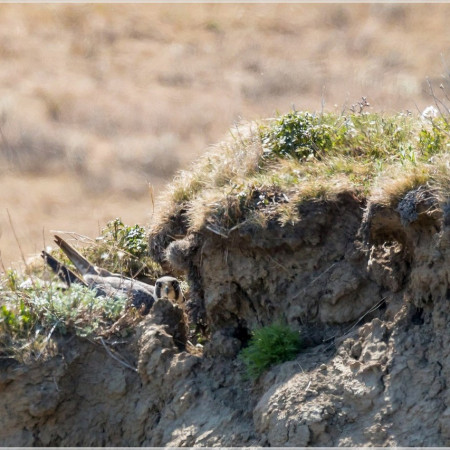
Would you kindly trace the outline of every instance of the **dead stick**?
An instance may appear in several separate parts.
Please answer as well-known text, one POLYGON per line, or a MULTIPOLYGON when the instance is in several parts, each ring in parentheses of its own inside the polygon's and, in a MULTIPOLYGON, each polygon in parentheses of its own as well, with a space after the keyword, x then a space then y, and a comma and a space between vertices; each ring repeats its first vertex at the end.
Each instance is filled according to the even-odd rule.
POLYGON ((104 347, 108 354, 110 356, 118 362, 124 366, 130 369, 135 372, 138 372, 137 369, 127 363, 123 361, 112 353, 110 349, 108 348, 103 339, 104 338, 100 338, 100 341, 104 347))

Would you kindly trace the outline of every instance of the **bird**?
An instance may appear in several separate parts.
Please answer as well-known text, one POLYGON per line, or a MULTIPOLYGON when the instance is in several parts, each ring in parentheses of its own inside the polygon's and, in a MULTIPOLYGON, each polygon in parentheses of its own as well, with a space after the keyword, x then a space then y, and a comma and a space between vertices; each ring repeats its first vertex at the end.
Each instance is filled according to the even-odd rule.
POLYGON ((55 242, 74 265, 81 275, 81 278, 73 272, 55 258, 44 251, 41 255, 50 267, 59 277, 63 281, 69 286, 73 283, 81 283, 88 287, 97 291, 97 295, 109 296, 126 295, 131 301, 131 305, 140 311, 141 315, 147 315, 150 311, 156 299, 155 294, 155 287, 146 283, 114 273, 94 265, 91 263, 69 244, 59 236, 55 234, 55 242))
POLYGON ((184 297, 181 289, 179 281, 174 277, 170 276, 165 276, 158 278, 155 284, 155 295, 157 299, 166 298, 170 300, 180 304, 184 301, 184 297))
POLYGON ((83 285, 87 287, 87 283, 84 281, 76 274, 50 254, 45 251, 42 251, 41 256, 44 260, 50 267, 54 273, 58 276, 63 283, 70 287, 74 283, 83 285))

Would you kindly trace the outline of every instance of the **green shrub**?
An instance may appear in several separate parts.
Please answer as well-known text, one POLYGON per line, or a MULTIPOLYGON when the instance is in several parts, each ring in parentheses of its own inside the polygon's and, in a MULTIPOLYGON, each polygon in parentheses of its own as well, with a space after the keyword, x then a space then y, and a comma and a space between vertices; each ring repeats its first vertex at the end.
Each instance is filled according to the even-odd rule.
POLYGON ((144 228, 138 225, 128 226, 123 223, 120 218, 116 218, 116 219, 107 223, 106 227, 102 231, 103 238, 112 243, 117 244, 120 248, 137 257, 138 258, 146 256, 148 248, 148 241, 144 228))
POLYGON ((82 285, 72 284, 70 288, 65 291, 50 288, 36 289, 31 290, 28 302, 39 318, 40 325, 47 330, 55 329, 64 334, 69 331, 81 336, 87 336, 95 332, 101 327, 103 328, 113 323, 121 315, 125 308, 127 300, 126 296, 122 296, 106 297, 102 296, 96 297, 96 292, 82 285))
POLYGON ((269 127, 262 129, 262 144, 266 151, 282 157, 290 156, 295 158, 302 159, 317 155, 320 150, 328 150, 333 146, 333 142, 331 134, 333 131, 329 125, 322 123, 320 119, 312 114, 294 111, 280 117, 276 122, 269 127))
POLYGON ((265 370, 272 366, 295 358, 301 347, 301 343, 298 332, 294 332, 288 326, 278 323, 257 329, 253 332, 248 346, 242 350, 240 355, 246 366, 247 374, 252 378, 256 378, 262 374, 265 370))
MULTIPOLYGON (((101 234, 94 243, 85 247, 82 252, 89 261, 98 266, 106 269, 112 272, 119 273, 132 277, 146 277, 157 280, 162 274, 162 268, 149 257, 148 252, 148 239, 147 234, 144 228, 138 225, 130 226, 124 224, 119 217, 106 224, 101 234)), ((67 258, 59 251, 58 258, 68 263, 67 258)))

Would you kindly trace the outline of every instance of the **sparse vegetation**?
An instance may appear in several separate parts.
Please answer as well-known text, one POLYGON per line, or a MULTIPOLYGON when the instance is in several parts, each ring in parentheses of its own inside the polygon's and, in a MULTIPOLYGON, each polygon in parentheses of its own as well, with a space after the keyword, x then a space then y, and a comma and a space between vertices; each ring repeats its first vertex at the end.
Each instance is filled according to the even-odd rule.
POLYGON ((301 347, 301 343, 298 332, 294 332, 286 325, 279 323, 275 323, 271 325, 254 330, 252 336, 247 347, 242 350, 240 355, 246 367, 247 373, 250 378, 257 378, 266 370, 272 366, 287 361, 292 360, 298 353, 301 347))
POLYGON ((32 285, 19 288, 13 293, 2 290, 1 295, 3 304, 0 309, 0 355, 14 357, 25 362, 40 357, 45 351, 53 334, 60 335, 72 333, 82 337, 90 337, 106 329, 123 314, 127 300, 126 296, 108 297, 96 297, 95 292, 81 285, 74 284, 68 290, 63 290, 55 283, 45 283, 36 279, 32 285))
MULTIPOLYGON (((82 285, 73 284, 68 288, 64 288, 54 274, 49 273, 42 261, 24 273, 9 269, 0 281, 0 354, 6 357, 10 356, 23 361, 28 361, 41 356, 51 348, 50 339, 53 335, 62 335, 70 333, 83 337, 94 337, 105 331, 124 314, 128 297, 119 295, 114 297, 97 296, 94 291, 82 285)), ((128 275, 140 275, 154 280, 162 274, 160 267, 147 256, 148 240, 144 229, 138 225, 126 226, 119 218, 107 223, 98 239, 89 243, 83 250, 85 256, 99 266, 128 275)), ((53 254, 67 265, 71 264, 60 250, 54 250, 53 254)))
POLYGON ((93 263, 114 272, 121 273, 131 277, 147 277, 156 279, 162 275, 162 268, 152 260, 148 255, 148 239, 147 234, 144 228, 138 225, 130 226, 125 225, 119 217, 106 224, 102 231, 101 236, 85 248, 85 256, 93 263))

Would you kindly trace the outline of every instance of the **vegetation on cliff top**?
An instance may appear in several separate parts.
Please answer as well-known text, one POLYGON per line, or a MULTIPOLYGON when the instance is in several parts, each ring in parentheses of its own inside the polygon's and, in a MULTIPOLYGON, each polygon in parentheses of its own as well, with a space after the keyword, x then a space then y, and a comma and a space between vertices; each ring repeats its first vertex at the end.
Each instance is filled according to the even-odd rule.
POLYGON ((231 138, 208 152, 188 171, 180 172, 161 199, 160 210, 151 230, 152 234, 163 232, 174 217, 182 216, 188 230, 195 231, 206 228, 223 235, 247 222, 263 227, 273 218, 282 226, 299 220, 298 205, 307 200, 320 201, 332 200, 338 193, 349 191, 358 197, 372 199, 385 204, 393 205, 409 190, 420 185, 427 185, 430 189, 448 191, 450 180, 449 173, 450 125, 445 115, 436 115, 436 110, 431 108, 419 117, 406 113, 390 116, 365 112, 365 99, 359 105, 359 110, 340 115, 325 113, 321 114, 293 111, 275 118, 238 127, 231 131, 231 138))

